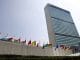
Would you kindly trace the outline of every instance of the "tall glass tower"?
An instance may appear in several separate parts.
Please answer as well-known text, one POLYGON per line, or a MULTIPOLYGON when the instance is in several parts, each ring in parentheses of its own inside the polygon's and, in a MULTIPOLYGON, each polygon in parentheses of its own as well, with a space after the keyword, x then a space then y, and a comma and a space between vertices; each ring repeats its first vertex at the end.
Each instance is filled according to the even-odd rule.
POLYGON ((45 8, 44 7, 46 19, 48 32, 49 40, 51 44, 52 42, 53 46, 56 44, 60 44, 58 45, 62 44, 72 46, 78 45, 79 41, 80 43, 80 38, 77 31, 74 23, 71 16, 70 12, 55 6, 48 4, 47 5, 45 8))

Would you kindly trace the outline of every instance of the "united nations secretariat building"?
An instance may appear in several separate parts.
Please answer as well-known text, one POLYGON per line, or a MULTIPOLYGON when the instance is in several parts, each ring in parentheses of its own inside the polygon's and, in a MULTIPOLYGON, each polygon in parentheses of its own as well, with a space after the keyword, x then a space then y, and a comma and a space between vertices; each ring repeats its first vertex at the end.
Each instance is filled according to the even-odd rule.
POLYGON ((35 47, 31 46, 26 46, 26 45, 21 43, 17 43, 2 41, 0 39, 0 54, 5 54, 3 55, 7 54, 10 55, 8 54, 13 55, 27 55, 31 56, 29 55, 40 56, 64 56, 68 55, 67 56, 74 53, 80 52, 80 47, 79 49, 80 45, 80 38, 76 29, 75 25, 71 16, 70 12, 58 7, 54 6, 50 4, 48 4, 44 7, 46 8, 43 8, 45 13, 45 18, 47 26, 49 41, 51 45, 52 43, 52 47, 47 47, 43 49, 42 47, 37 47, 33 46, 35 47), (62 46, 62 48, 60 47, 61 45, 69 47, 70 47, 72 48, 64 49, 62 46), (58 45, 57 47, 55 46, 58 45))
POLYGON ((45 8, 45 12, 47 25, 48 33, 50 42, 54 45, 55 44, 60 44, 58 45, 63 44, 71 46, 79 45, 80 39, 80 38, 77 31, 74 23, 71 16, 70 12, 55 6, 48 4, 45 8))

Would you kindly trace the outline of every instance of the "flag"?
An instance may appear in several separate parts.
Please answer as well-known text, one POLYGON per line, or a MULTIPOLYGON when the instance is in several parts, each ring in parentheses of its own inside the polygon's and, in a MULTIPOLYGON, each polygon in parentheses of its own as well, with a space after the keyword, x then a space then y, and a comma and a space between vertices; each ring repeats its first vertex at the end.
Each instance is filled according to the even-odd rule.
POLYGON ((64 50, 68 49, 66 48, 68 47, 64 46, 64 50))
POLYGON ((17 43, 18 43, 18 40, 15 39, 14 42, 17 43))
POLYGON ((61 48, 65 50, 69 48, 68 46, 64 45, 60 45, 61 48))
POLYGON ((39 43, 37 43, 37 47, 39 47, 39 43))
POLYGON ((28 43, 28 45, 31 45, 31 39, 28 43))
POLYGON ((16 43, 19 43, 18 39, 14 39, 15 44, 16 43))
POLYGON ((22 41, 22 43, 26 43, 26 39, 25 41, 22 41))
POLYGON ((63 50, 65 48, 64 45, 60 45, 60 46, 63 50))
POLYGON ((70 46, 66 46, 65 49, 70 50, 70 46))
POLYGON ((48 44, 45 44, 44 47, 48 47, 48 44))
POLYGON ((12 42, 12 39, 14 38, 8 38, 8 41, 12 42))
POLYGON ((36 41, 33 41, 32 44, 32 46, 36 46, 36 41))
POLYGON ((55 50, 59 47, 58 43, 55 48, 55 50))
POLYGON ((44 45, 43 43, 42 49, 44 49, 44 45))
POLYGON ((48 47, 52 47, 52 44, 48 44, 48 47))
POLYGON ((20 44, 21 39, 19 38, 18 40, 20 44))
POLYGON ((48 44, 44 44, 46 45, 43 44, 43 50, 45 47, 48 47, 48 44))
POLYGON ((40 45, 40 40, 37 44, 37 47, 41 46, 40 45))
POLYGON ((43 48, 48 47, 52 47, 52 44, 47 44, 43 45, 43 48))
POLYGON ((67 50, 69 50, 69 46, 67 46, 67 50))

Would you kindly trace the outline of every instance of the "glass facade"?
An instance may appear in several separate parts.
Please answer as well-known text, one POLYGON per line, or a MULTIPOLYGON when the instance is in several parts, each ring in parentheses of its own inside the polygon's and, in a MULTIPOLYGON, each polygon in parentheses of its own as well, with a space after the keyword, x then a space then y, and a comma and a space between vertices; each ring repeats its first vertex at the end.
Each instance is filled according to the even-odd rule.
MULTIPOLYGON (((47 19, 47 23, 50 23, 51 25, 52 31, 53 31, 55 35, 56 43, 59 44, 72 45, 73 46, 74 45, 78 45, 79 41, 80 43, 80 38, 77 31, 71 16, 69 12, 63 9, 59 8, 55 6, 49 5, 47 5, 46 8, 47 8, 47 12, 50 14, 47 16, 51 18, 49 19, 47 19)), ((50 35, 50 34, 49 33, 49 35, 50 35)))

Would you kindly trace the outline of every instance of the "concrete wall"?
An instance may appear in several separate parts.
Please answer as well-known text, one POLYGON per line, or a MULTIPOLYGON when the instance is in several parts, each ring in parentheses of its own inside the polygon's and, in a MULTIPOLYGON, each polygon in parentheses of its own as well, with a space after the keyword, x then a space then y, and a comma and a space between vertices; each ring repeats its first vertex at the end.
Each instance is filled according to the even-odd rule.
POLYGON ((72 53, 72 52, 68 50, 69 51, 60 50, 62 49, 56 49, 55 51, 55 48, 47 48, 43 49, 42 47, 35 47, 24 45, 26 44, 18 43, 8 42, 4 41, 0 41, 0 54, 8 54, 21 55, 29 55, 42 56, 57 56, 61 55, 59 56, 68 55, 72 53))

